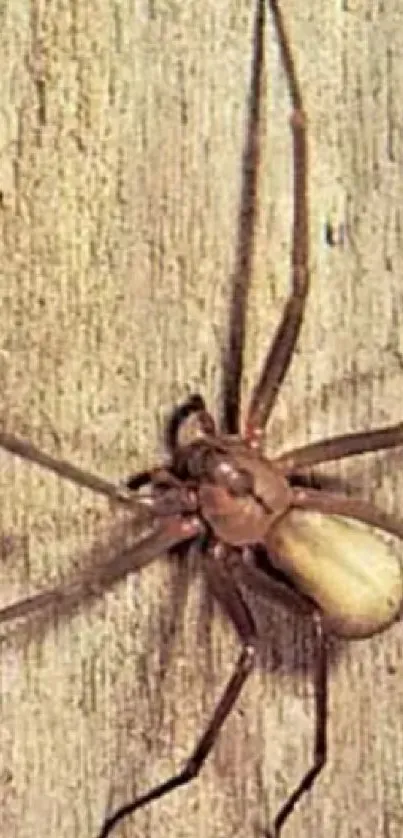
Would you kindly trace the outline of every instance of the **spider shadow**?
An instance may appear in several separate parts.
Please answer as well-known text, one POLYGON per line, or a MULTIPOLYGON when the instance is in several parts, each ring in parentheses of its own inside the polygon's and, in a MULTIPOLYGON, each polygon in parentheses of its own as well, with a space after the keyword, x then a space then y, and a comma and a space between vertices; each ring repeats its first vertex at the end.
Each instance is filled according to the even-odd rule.
MULTIPOLYGON (((212 712, 225 683, 220 674, 220 666, 217 662, 217 651, 221 642, 226 646, 228 639, 233 648, 232 655, 234 666, 240 647, 238 638, 210 590, 202 572, 203 557, 194 548, 189 556, 177 553, 169 558, 170 578, 166 600, 159 602, 158 663, 153 672, 153 680, 156 684, 155 713, 157 719, 162 719, 165 680, 169 678, 175 668, 176 652, 182 660, 182 640, 191 631, 191 646, 195 649, 198 680, 202 691, 207 700, 203 702, 207 716, 212 712), (197 583, 197 599, 191 594, 191 586, 197 583), (217 642, 217 631, 222 635, 222 641, 217 642)), ((303 677, 312 677, 315 653, 314 635, 311 617, 289 609, 284 604, 260 595, 245 584, 242 591, 256 621, 258 638, 257 649, 257 668, 269 677, 299 679, 303 677)), ((335 666, 343 648, 343 642, 329 638, 328 649, 328 659, 331 667, 335 666)), ((155 626, 154 622, 145 641, 144 656, 154 649, 156 641, 155 626)), ((189 662, 189 670, 194 664, 194 657, 189 662)))

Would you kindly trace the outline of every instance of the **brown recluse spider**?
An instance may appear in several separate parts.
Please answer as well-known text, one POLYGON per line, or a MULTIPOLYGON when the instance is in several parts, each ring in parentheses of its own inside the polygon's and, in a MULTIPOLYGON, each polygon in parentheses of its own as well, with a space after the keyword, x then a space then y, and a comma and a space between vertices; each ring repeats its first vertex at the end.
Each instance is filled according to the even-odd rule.
POLYGON ((164 552, 197 544, 210 588, 238 633, 242 648, 231 676, 208 723, 184 767, 177 774, 119 808, 105 819, 98 838, 107 837, 117 824, 137 810, 197 777, 255 664, 257 633, 254 619, 240 587, 244 581, 268 596, 278 597, 312 615, 315 631, 315 734, 312 764, 279 810, 267 835, 276 838, 299 799, 310 789, 326 760, 327 686, 327 631, 350 638, 364 637, 383 630, 397 617, 402 601, 402 580, 400 564, 375 530, 383 530, 403 540, 403 523, 361 499, 300 485, 304 469, 332 460, 403 445, 403 424, 319 441, 268 459, 262 453, 264 433, 282 383, 288 369, 300 330, 309 284, 306 120, 299 86, 278 0, 269 0, 290 95, 294 175, 291 274, 291 289, 278 327, 247 408, 242 437, 238 431, 246 291, 240 280, 251 271, 263 58, 264 0, 258 0, 254 38, 254 59, 251 84, 250 109, 244 158, 245 187, 242 197, 242 220, 231 322, 224 401, 224 428, 219 432, 200 395, 193 396, 175 414, 168 427, 167 440, 170 457, 166 464, 131 478, 123 485, 116 485, 42 452, 30 443, 4 431, 0 433, 1 447, 128 507, 133 525, 132 536, 117 558, 84 572, 76 582, 64 584, 1 609, 0 622, 22 617, 45 607, 61 608, 64 603, 77 601, 85 594, 96 594, 124 575, 145 565, 164 552), (310 541, 311 532, 328 540, 324 552, 310 541), (338 567, 339 556, 346 558, 343 567, 338 567))

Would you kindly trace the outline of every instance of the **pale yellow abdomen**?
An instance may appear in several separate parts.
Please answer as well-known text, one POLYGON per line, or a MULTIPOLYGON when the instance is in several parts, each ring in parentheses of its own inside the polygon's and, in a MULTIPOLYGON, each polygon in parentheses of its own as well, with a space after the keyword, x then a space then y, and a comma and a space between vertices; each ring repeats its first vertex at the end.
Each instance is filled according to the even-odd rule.
POLYGON ((271 561, 291 579, 297 588, 314 600, 323 614, 325 623, 330 630, 338 635, 353 638, 366 637, 381 631, 397 618, 403 599, 403 580, 402 567, 395 553, 378 531, 352 519, 336 516, 325 515, 320 512, 296 509, 291 511, 275 525, 265 541, 271 561))

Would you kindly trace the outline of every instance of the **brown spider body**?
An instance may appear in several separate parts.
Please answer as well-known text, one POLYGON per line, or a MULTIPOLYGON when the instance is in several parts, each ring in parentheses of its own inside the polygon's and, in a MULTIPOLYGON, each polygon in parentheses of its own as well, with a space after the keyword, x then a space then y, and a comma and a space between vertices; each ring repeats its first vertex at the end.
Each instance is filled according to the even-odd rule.
MULTIPOLYGON (((198 507, 202 520, 208 524, 215 536, 229 546, 240 547, 263 543, 265 536, 273 521, 284 514, 291 504, 292 492, 286 479, 272 463, 240 438, 203 434, 206 413, 203 405, 198 424, 190 417, 195 440, 175 451, 173 461, 173 472, 178 476, 196 482, 197 488, 198 507)), ((207 413, 209 429, 213 429, 214 425, 212 418, 207 413)), ((185 431, 187 439, 189 434, 185 431)))
POLYGON ((338 635, 351 638, 366 637, 383 630, 398 616, 403 600, 403 577, 401 564, 395 553, 377 531, 349 518, 298 508, 305 497, 304 489, 291 486, 292 474, 251 447, 250 443, 234 436, 217 436, 214 431, 214 421, 206 411, 201 398, 197 396, 188 401, 197 407, 178 428, 178 440, 186 439, 186 444, 174 448, 171 470, 171 479, 180 481, 177 492, 188 492, 187 506, 190 513, 196 513, 208 542, 222 542, 222 549, 236 548, 238 564, 246 561, 253 566, 253 548, 263 548, 266 555, 265 571, 269 577, 275 570, 284 574, 283 584, 306 598, 311 608, 320 612, 327 628, 338 635))

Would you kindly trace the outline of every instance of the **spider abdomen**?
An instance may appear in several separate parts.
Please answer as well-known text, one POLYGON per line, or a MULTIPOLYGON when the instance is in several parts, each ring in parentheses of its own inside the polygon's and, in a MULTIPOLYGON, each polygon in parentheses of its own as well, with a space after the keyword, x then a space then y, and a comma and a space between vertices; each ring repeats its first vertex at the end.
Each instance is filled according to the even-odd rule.
POLYGON ((288 512, 267 534, 266 545, 272 563, 288 576, 300 592, 314 600, 320 609, 328 629, 341 636, 352 638, 368 637, 383 630, 396 619, 402 606, 403 596, 403 578, 401 564, 390 546, 375 529, 349 518, 324 514, 320 512, 294 509, 288 512))

